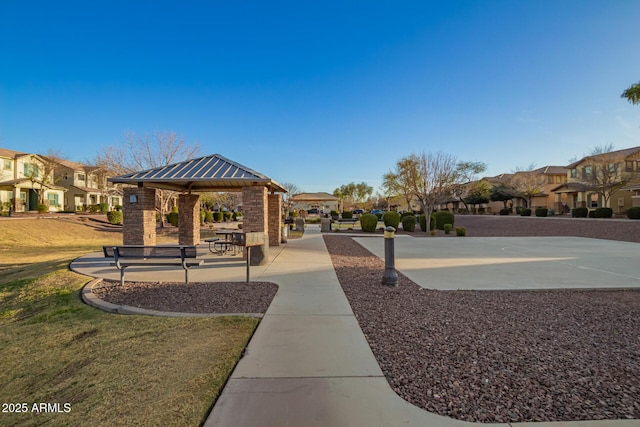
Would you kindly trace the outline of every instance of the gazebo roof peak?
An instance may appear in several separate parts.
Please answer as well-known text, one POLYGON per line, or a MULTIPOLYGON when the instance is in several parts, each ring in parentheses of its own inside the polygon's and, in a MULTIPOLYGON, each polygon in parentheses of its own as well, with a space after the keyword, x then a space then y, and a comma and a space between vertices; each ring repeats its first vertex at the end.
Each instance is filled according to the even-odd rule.
POLYGON ((181 191, 238 191, 243 187, 258 185, 265 186, 275 192, 287 192, 282 186, 265 175, 231 160, 219 154, 214 154, 169 165, 131 173, 107 179, 111 182, 116 183, 136 184, 144 186, 181 191))

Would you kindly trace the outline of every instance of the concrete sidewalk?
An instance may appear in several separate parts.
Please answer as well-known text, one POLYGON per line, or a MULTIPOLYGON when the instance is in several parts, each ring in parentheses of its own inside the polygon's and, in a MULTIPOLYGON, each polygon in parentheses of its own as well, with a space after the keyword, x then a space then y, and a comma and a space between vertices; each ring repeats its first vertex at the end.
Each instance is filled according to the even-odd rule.
POLYGON ((257 280, 278 282, 279 291, 250 342, 246 353, 235 369, 204 426, 381 426, 459 426, 470 424, 426 412, 408 403, 395 394, 387 383, 341 288, 318 228, 309 226, 302 239, 289 241, 286 247, 257 280))

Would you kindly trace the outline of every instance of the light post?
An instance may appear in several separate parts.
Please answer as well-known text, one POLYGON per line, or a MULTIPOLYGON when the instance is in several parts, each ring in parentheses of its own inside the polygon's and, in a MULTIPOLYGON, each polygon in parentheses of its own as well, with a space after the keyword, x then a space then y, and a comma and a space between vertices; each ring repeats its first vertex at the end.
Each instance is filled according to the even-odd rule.
POLYGON ((382 282, 384 285, 393 286, 397 286, 398 278, 395 268, 394 240, 395 236, 395 230, 392 226, 387 226, 384 230, 385 261, 385 270, 382 282))

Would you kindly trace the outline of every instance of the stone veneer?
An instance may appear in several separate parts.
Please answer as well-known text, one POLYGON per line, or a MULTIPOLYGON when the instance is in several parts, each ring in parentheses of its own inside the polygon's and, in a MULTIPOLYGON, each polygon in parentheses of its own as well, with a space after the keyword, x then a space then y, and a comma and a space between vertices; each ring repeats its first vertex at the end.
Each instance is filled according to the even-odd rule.
MULTIPOLYGON (((269 231, 268 226, 269 226, 267 218, 268 210, 268 198, 266 187, 260 186, 254 186, 250 187, 243 187, 242 193, 243 207, 243 231, 248 232, 264 232, 266 236, 269 231)), ((251 248, 251 265, 263 265, 267 263, 269 259, 269 239, 265 239, 265 244, 251 248)))
POLYGON ((279 246, 281 241, 282 228, 282 219, 281 196, 280 194, 268 194, 268 224, 269 246, 279 246))
POLYGON ((123 245, 146 245, 151 246, 156 245, 156 221, 155 200, 156 190, 142 187, 124 188, 123 207, 123 245), (132 196, 135 196, 136 202, 132 202, 132 196))
POLYGON ((179 232, 178 241, 179 245, 195 245, 199 244, 200 238, 200 217, 199 194, 180 194, 178 197, 179 223, 179 232))

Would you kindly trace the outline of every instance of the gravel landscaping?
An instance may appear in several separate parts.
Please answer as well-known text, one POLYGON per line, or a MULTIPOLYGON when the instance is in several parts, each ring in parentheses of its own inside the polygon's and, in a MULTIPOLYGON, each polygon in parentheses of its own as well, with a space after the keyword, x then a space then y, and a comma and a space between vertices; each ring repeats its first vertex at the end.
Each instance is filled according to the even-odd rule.
POLYGON ((276 284, 268 282, 224 282, 202 283, 168 283, 126 282, 122 287, 119 281, 104 280, 101 284, 93 288, 93 293, 102 300, 115 304, 162 311, 188 313, 265 313, 278 289, 276 284))
MULTIPOLYGON (((557 290, 553 291, 427 291, 399 273, 399 285, 393 288, 380 285, 385 263, 348 237, 331 234, 324 237, 341 284, 375 355, 391 386, 404 399, 431 412, 463 420, 485 422, 559 421, 640 418, 640 290, 608 291, 557 290)), ((557 219, 478 217, 456 217, 456 225, 466 225, 469 236, 488 235, 562 235, 575 221, 557 219)), ((618 240, 636 241, 640 224, 614 220, 596 227, 593 223, 577 221, 583 225, 568 235, 602 238, 616 236, 618 240)))

